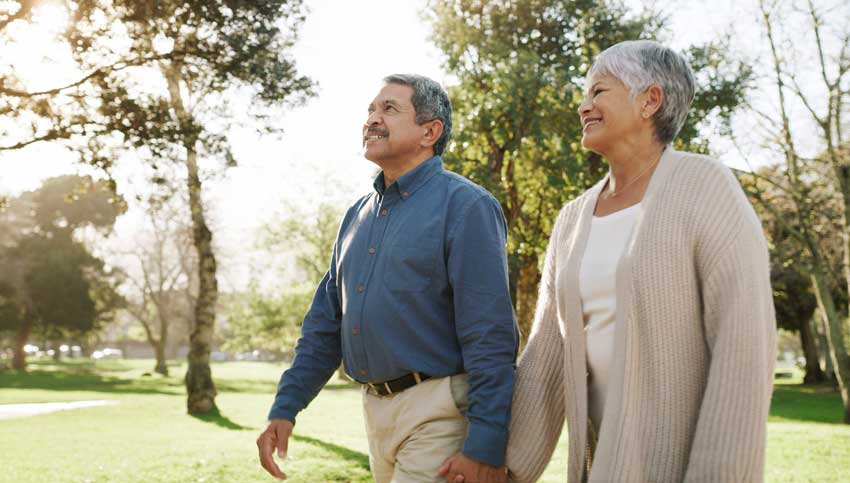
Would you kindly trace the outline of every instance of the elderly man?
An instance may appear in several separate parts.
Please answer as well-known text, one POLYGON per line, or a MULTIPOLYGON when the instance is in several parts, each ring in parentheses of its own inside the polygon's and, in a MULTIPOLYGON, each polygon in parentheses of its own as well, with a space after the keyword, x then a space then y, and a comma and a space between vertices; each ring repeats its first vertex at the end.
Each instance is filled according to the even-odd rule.
POLYGON ((417 75, 392 75, 371 103, 363 130, 364 156, 381 168, 372 192, 356 202, 344 215, 333 251, 330 268, 319 285, 304 322, 293 365, 282 376, 266 428, 257 440, 262 466, 275 477, 286 478, 271 458, 275 448, 284 455, 296 416, 314 398, 342 361, 348 375, 362 384, 363 408, 370 450, 370 464, 376 482, 439 482, 438 468, 449 456, 462 451, 454 469, 467 476, 467 481, 504 481, 503 465, 514 380, 518 336, 509 290, 506 254, 506 224, 499 204, 489 192, 460 176, 444 170, 440 157, 451 135, 451 104, 445 91, 433 80, 417 75))

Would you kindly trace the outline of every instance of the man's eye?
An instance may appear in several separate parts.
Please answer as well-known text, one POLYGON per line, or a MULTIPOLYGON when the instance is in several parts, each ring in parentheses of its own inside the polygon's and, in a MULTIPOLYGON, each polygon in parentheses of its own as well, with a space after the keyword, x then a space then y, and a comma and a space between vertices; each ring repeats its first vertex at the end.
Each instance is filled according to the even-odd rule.
POLYGON ((390 105, 388 105, 385 110, 389 111, 393 111, 397 109, 394 106, 390 105))

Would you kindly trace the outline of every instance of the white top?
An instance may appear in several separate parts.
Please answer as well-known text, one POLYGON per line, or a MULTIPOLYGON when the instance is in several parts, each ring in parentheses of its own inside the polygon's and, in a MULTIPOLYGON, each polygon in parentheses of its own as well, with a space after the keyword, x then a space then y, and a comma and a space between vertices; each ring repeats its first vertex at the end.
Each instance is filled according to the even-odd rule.
POLYGON ((616 273, 617 265, 629 239, 639 211, 640 203, 603 217, 593 216, 588 240, 581 264, 579 276, 579 289, 582 303, 585 331, 588 374, 588 412, 596 433, 599 434, 606 398, 611 362, 617 356, 613 353, 614 345, 616 298, 616 273))

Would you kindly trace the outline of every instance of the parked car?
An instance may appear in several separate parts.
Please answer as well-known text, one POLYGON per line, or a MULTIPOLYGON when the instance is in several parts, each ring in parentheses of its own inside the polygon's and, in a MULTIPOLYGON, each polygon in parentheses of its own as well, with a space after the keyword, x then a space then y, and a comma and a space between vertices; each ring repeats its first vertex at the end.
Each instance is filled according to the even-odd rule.
POLYGON ((222 362, 230 360, 231 358, 230 354, 220 351, 215 351, 211 352, 210 357, 211 361, 216 362, 222 362))
POLYGON ((119 359, 123 358, 123 351, 119 349, 109 348, 104 348, 93 352, 91 357, 96 360, 103 359, 119 359))

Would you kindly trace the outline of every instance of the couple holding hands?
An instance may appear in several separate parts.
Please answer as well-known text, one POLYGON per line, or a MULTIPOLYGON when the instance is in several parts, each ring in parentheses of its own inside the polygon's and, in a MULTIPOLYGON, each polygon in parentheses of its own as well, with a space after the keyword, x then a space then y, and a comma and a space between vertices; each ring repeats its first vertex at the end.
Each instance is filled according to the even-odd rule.
POLYGON ((769 273, 768 248, 759 221, 731 171, 713 158, 673 150, 671 144, 686 118, 695 90, 693 74, 682 56, 654 41, 627 41, 601 52, 588 72, 586 95, 578 111, 583 127, 582 146, 599 154, 610 164, 608 176, 562 208, 554 224, 544 262, 535 317, 527 345, 517 362, 518 336, 509 287, 504 216, 497 200, 483 188, 443 168, 440 157, 452 133, 451 106, 446 92, 436 82, 418 75, 390 75, 370 106, 363 132, 365 157, 382 168, 372 191, 349 208, 341 223, 329 269, 317 289, 303 326, 292 366, 282 376, 266 427, 257 441, 262 466, 274 477, 285 478, 271 455, 285 453, 297 414, 309 404, 342 362, 348 375, 361 384, 371 470, 376 482, 536 482, 550 460, 566 420, 568 435, 568 482, 670 482, 693 481, 748 482, 763 480, 766 432, 775 357, 775 323, 769 273))

